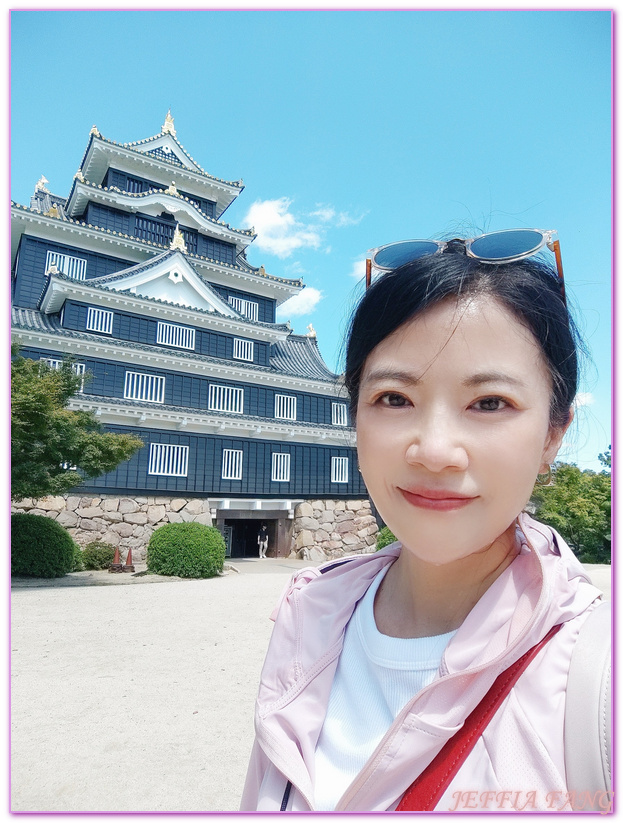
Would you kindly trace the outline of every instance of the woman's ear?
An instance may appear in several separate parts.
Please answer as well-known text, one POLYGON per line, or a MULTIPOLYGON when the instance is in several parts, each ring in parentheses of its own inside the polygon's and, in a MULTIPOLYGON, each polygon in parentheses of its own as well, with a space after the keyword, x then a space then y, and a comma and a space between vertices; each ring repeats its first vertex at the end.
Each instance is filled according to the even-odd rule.
POLYGON ((572 406, 569 411, 569 416, 568 420, 563 426, 555 427, 551 426, 547 437, 543 453, 542 460, 541 471, 545 473, 554 461, 562 443, 565 434, 572 422, 574 417, 574 409, 572 406))

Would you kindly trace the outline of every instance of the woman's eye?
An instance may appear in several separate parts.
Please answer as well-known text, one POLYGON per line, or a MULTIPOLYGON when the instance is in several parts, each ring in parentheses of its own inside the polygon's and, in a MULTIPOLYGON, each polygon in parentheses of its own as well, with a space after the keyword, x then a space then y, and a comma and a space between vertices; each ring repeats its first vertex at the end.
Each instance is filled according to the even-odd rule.
POLYGON ((402 407, 408 404, 407 399, 402 395, 395 393, 386 393, 380 397, 378 402, 385 406, 396 407, 402 407))
POLYGON ((502 398, 498 397, 487 397, 479 400, 473 404, 476 409, 480 411, 497 411, 509 406, 509 403, 502 398))

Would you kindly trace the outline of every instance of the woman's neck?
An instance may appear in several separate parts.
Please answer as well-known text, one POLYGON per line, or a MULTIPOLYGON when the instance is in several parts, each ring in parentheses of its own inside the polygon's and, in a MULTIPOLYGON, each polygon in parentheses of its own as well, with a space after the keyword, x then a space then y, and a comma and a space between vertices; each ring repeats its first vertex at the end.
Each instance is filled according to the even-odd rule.
POLYGON ((471 610, 486 591, 516 557, 519 550, 515 535, 515 523, 492 544, 479 552, 448 564, 434 565, 421 560, 404 546, 398 559, 391 565, 380 586, 375 599, 374 611, 376 623, 380 632, 389 636, 406 638, 435 636, 457 629, 471 610))

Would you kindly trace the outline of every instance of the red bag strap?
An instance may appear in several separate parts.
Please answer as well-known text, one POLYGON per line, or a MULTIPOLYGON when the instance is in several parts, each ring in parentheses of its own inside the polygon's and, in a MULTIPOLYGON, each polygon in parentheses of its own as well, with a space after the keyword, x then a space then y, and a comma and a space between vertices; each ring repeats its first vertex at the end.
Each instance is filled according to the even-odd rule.
POLYGON ((561 628, 560 624, 553 627, 544 638, 501 674, 497 678, 482 700, 466 719, 461 729, 447 742, 436 756, 407 790, 395 811, 433 811, 445 791, 497 710, 521 674, 538 653, 556 633, 561 628))

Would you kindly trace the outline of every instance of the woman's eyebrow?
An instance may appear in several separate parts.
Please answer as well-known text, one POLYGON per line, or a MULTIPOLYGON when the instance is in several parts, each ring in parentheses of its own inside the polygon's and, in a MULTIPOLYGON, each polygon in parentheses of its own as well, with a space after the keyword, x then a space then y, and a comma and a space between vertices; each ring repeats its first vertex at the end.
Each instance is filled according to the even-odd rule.
POLYGON ((463 385, 467 387, 474 387, 489 383, 503 383, 521 388, 525 388, 526 384, 521 380, 511 375, 501 372, 492 371, 490 372, 484 372, 475 374, 463 381, 463 385))
POLYGON ((377 369, 363 375, 362 382, 377 382, 392 381, 401 383, 405 385, 416 385, 421 382, 420 378, 409 372, 387 369, 377 369))

